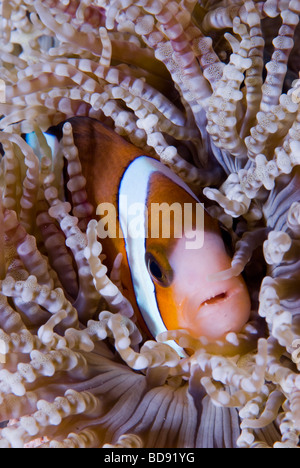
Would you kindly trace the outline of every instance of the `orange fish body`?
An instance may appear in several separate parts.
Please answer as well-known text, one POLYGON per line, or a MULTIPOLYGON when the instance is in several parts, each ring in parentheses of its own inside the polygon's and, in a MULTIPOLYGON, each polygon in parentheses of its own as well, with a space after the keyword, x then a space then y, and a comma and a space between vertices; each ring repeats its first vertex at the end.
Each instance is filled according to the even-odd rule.
POLYGON ((125 294, 133 305, 142 329, 149 335, 155 337, 158 333, 167 329, 185 329, 194 337, 206 336, 210 340, 220 339, 229 331, 239 331, 249 318, 251 304, 247 289, 241 276, 224 281, 212 282, 208 280, 208 276, 231 267, 231 259, 226 250, 217 221, 207 213, 191 191, 172 171, 154 158, 144 155, 142 150, 127 142, 113 131, 95 120, 84 118, 74 118, 69 120, 72 124, 74 140, 78 150, 83 172, 87 182, 86 187, 89 201, 98 209, 108 203, 112 204, 117 215, 116 226, 116 235, 100 239, 107 257, 105 263, 110 271, 118 253, 122 252, 123 258, 121 276, 125 294), (144 203, 147 210, 145 223, 142 227, 145 232, 144 238, 135 237, 129 232, 125 233, 127 228, 120 200, 126 199, 131 205, 144 203), (175 223, 169 223, 169 232, 167 236, 162 235, 161 212, 151 209, 163 203, 168 207, 174 207, 174 212, 169 210, 175 220, 175 209, 179 208, 179 217, 175 223), (189 232, 185 232, 182 227, 184 219, 185 207, 191 208, 190 218, 191 222, 189 232), (191 235, 199 234, 202 243, 196 248, 192 248, 191 235), (202 223, 200 227, 196 226, 197 216, 202 209, 202 223), (156 231, 152 232, 153 225, 157 226, 156 231))
MULTIPOLYGON (((143 155, 143 151, 129 143, 110 129, 95 120, 82 118, 74 118, 69 120, 72 126, 74 141, 78 151, 82 167, 83 174, 86 179, 86 189, 89 201, 96 209, 100 205, 109 203, 113 204, 116 213, 118 213, 118 206, 119 186, 124 172, 130 163, 138 156, 143 155)), ((133 306, 140 325, 144 332, 150 334, 137 304, 126 253, 124 238, 119 235, 119 220, 117 216, 116 223, 116 236, 112 236, 100 239, 106 257, 104 262, 110 272, 113 266, 114 261, 119 252, 122 254, 121 276, 122 280, 123 292, 133 306)))

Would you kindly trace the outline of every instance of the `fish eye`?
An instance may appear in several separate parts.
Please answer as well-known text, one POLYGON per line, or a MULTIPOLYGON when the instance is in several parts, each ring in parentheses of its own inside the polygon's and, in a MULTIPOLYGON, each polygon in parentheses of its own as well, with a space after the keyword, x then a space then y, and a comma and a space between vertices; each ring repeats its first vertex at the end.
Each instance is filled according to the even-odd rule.
POLYGON ((146 263, 148 271, 153 280, 158 284, 164 287, 166 287, 170 285, 172 281, 172 270, 170 269, 165 269, 159 262, 151 253, 147 252, 145 258, 146 263))
POLYGON ((156 279, 161 280, 163 276, 162 272, 159 265, 158 264, 155 260, 150 260, 149 263, 149 270, 152 276, 154 276, 156 279))

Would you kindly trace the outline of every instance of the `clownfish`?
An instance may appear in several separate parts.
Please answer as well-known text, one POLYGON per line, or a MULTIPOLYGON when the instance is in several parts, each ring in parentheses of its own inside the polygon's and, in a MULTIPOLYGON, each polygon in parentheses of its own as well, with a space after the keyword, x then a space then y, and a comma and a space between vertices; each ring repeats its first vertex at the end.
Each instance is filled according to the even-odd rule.
MULTIPOLYGON (((148 336, 156 338, 159 333, 167 330, 184 329, 194 338, 205 337, 211 342, 224 338, 229 331, 239 332, 250 317, 251 302, 243 277, 239 276, 223 281, 210 281, 208 277, 218 272, 230 268, 232 259, 223 240, 220 224, 208 214, 203 205, 187 185, 169 168, 154 157, 148 155, 96 120, 84 117, 75 117, 68 120, 72 125, 74 141, 79 153, 89 201, 100 213, 99 206, 107 207, 109 202, 116 210, 116 235, 100 239, 106 256, 105 264, 110 272, 117 254, 122 253, 121 277, 124 293, 133 306, 141 329, 148 336), (168 236, 162 235, 162 226, 157 214, 151 208, 162 204, 166 207, 179 207, 176 223, 171 223, 176 214, 170 211, 168 236), (137 234, 128 229, 131 206, 146 208, 138 220, 137 234), (191 222, 188 231, 184 227, 185 207, 189 208, 191 222), (151 229, 155 223, 157 229, 154 234, 151 229), (197 214, 201 221, 197 225, 197 214), (178 226, 181 231, 178 236, 178 226)), ((62 124, 58 129, 49 131, 61 135, 62 124)), ((178 348, 177 344, 173 341, 173 347, 178 348)))

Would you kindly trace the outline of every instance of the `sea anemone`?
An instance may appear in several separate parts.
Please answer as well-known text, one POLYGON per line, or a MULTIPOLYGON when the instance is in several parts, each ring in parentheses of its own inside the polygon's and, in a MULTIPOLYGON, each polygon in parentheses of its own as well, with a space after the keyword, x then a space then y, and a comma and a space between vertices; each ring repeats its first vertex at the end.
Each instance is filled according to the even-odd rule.
POLYGON ((300 157, 299 0, 204 0, 2 0, 0 78, 1 152, 0 205, 0 447, 263 447, 298 447, 300 431, 300 302, 299 281, 300 223, 300 157), (224 224, 231 235, 234 251, 231 268, 217 274, 220 280, 243 274, 252 298, 251 318, 240 333, 228 333, 225 340, 212 345, 204 339, 194 339, 183 330, 167 331, 155 339, 142 340, 129 303, 122 293, 119 258, 108 273, 97 234, 97 217, 89 201, 70 122, 64 125, 61 142, 55 147, 48 142, 44 132, 71 118, 81 116, 99 120, 146 153, 158 157, 185 181, 195 193, 205 195, 208 212, 224 224), (190 355, 181 358, 164 340, 175 339, 190 355), (36 144, 28 146, 24 135, 35 132, 36 144), (64 187, 66 170, 69 182, 64 187))

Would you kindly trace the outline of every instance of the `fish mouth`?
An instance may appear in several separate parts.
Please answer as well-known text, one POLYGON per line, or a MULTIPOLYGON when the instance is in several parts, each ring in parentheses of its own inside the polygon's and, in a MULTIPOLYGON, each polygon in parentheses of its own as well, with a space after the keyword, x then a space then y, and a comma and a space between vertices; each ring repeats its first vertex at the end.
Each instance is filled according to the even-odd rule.
MULTIPOLYGON (((199 327, 203 320, 209 320, 216 318, 216 323, 210 324, 214 328, 218 328, 220 320, 224 321, 226 317, 236 314, 238 309, 244 305, 239 302, 239 298, 243 290, 239 284, 224 285, 214 290, 207 290, 205 295, 200 295, 196 293, 192 296, 191 296, 182 303, 182 314, 183 320, 189 323, 193 321, 195 327, 198 322, 199 327)), ((194 328, 190 324, 189 328, 194 328)))
POLYGON ((203 287, 201 296, 194 294, 184 305, 181 324, 183 328, 187 329, 191 335, 197 338, 201 337, 205 337, 210 340, 223 339, 226 334, 231 331, 239 332, 249 318, 251 305, 250 298, 245 296, 245 288, 240 281, 235 280, 227 284, 220 285, 216 288, 203 287))
POLYGON ((223 302, 227 299, 229 298, 228 292, 223 292, 221 293, 220 293, 210 297, 201 303, 199 308, 209 305, 216 305, 223 302))

